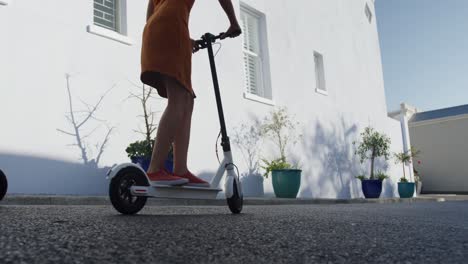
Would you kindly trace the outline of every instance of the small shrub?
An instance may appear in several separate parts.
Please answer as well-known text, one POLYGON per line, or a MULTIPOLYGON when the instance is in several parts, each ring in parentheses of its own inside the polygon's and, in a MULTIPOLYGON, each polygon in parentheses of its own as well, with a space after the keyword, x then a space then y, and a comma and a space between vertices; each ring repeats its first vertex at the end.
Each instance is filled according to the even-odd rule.
MULTIPOLYGON (((362 164, 366 160, 370 159, 371 163, 370 174, 370 179, 375 179, 374 170, 374 165, 375 159, 379 157, 384 157, 386 161, 389 159, 390 153, 389 151, 391 142, 390 138, 386 135, 382 133, 377 132, 374 128, 370 127, 366 127, 364 132, 361 133, 362 140, 363 141, 359 142, 357 150, 354 153, 360 157, 360 161, 362 164)), ((354 141, 353 144, 357 144, 354 141)))
POLYGON ((263 176, 266 178, 268 178, 269 173, 274 170, 289 169, 291 169, 292 166, 287 162, 286 162, 284 158, 280 158, 270 162, 270 161, 264 159, 261 161, 263 161, 265 165, 261 167, 265 170, 265 172, 263 176))
POLYGON ((295 121, 289 114, 286 108, 280 108, 271 112, 269 116, 265 118, 261 127, 261 133, 272 141, 278 149, 279 158, 269 161, 265 159, 262 159, 264 166, 260 166, 267 171, 263 176, 267 178, 270 171, 280 169, 285 169, 298 168, 298 164, 292 165, 286 161, 286 152, 287 148, 290 144, 295 145, 302 135, 298 134, 296 128, 300 123, 295 121))
POLYGON ((413 147, 412 147, 407 151, 406 151, 398 153, 394 153, 394 156, 397 164, 400 163, 402 164, 403 173, 403 177, 399 180, 402 182, 408 182, 408 180, 406 178, 406 173, 405 166, 410 163, 412 163, 413 158, 417 157, 420 153, 421 152, 413 147))
POLYGON ((147 140, 143 140, 141 141, 137 141, 132 143, 127 147, 125 151, 126 151, 129 158, 142 157, 151 158, 152 152, 152 147, 154 143, 154 139, 150 142, 147 140))
POLYGON ((378 171, 376 175, 376 178, 382 181, 390 177, 386 174, 386 173, 382 171, 378 171))
POLYGON ((362 181, 367 179, 365 175, 357 175, 359 176, 355 176, 355 178, 361 180, 362 181))

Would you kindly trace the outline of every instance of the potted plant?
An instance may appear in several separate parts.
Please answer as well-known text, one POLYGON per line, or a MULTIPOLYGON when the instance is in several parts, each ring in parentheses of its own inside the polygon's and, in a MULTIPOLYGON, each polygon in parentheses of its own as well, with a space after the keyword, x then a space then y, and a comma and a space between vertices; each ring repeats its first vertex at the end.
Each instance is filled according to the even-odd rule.
MULTIPOLYGON (((422 181, 420 172, 413 167, 414 178, 415 180, 416 187, 416 191, 417 195, 420 195, 422 190, 422 186, 423 182, 422 181)), ((418 162, 417 162, 419 166, 421 165, 421 161, 419 159, 418 162)))
POLYGON ((132 143, 127 147, 125 151, 126 151, 128 156, 134 164, 138 164, 146 171, 148 170, 149 164, 151 160, 152 150, 152 148, 154 141, 142 140, 141 141, 137 141, 132 143))
POLYGON ((300 136, 295 133, 296 127, 298 124, 291 121, 286 108, 279 108, 278 110, 272 111, 268 117, 266 117, 262 126, 262 134, 271 140, 278 148, 280 157, 272 160, 262 159, 264 166, 261 167, 265 170, 264 177, 267 178, 271 171, 272 178, 272 182, 275 195, 280 198, 296 198, 298 192, 300 187, 302 169, 301 171, 296 164, 295 166, 287 162, 285 152, 289 143, 295 144, 300 136))
MULTIPOLYGON (((367 160, 371 161, 370 173, 370 177, 368 178, 364 175, 360 175, 355 178, 361 179, 363 195, 367 198, 379 198, 382 191, 382 181, 387 177, 381 177, 384 175, 380 172, 379 175, 374 174, 374 166, 376 158, 383 157, 388 160, 390 156, 389 150, 391 142, 390 138, 386 135, 377 131, 371 127, 366 127, 363 133, 361 133, 362 141, 358 143, 358 147, 354 154, 359 155, 361 164, 367 160)), ((353 144, 357 144, 354 141, 353 144)))
POLYGON ((264 194, 263 184, 264 180, 262 176, 259 172, 259 158, 258 160, 259 145, 262 135, 260 122, 256 120, 251 124, 243 124, 238 128, 234 129, 233 142, 238 147, 247 166, 248 171, 242 175, 241 182, 244 196, 257 197, 262 197, 264 194))
MULTIPOLYGON (((147 140, 143 140, 141 141, 137 141, 130 144, 125 150, 132 163, 140 165, 147 172, 151 160, 153 147, 154 143, 154 140, 149 141, 147 140)), ((168 171, 173 172, 173 149, 171 145, 168 157, 165 162, 165 167, 168 171)))
POLYGON ((410 163, 411 163, 413 158, 417 156, 419 153, 419 151, 412 147, 409 150, 394 154, 397 163, 401 163, 402 164, 403 172, 403 176, 398 184, 398 191, 401 199, 402 198, 409 198, 413 197, 415 189, 415 183, 413 182, 409 182, 406 178, 406 171, 405 167, 410 163))

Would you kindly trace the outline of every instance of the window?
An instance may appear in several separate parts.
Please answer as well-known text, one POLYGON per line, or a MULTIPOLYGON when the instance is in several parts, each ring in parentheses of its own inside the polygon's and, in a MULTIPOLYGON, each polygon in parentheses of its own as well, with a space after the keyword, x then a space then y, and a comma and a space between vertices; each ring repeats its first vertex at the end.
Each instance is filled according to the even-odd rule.
POLYGON ((271 100, 271 90, 269 89, 267 57, 266 38, 266 32, 265 19, 264 15, 253 9, 242 4, 241 7, 241 18, 243 33, 243 47, 244 65, 245 87, 246 91, 244 95, 246 98, 264 102, 262 103, 272 104, 272 102, 263 99, 271 100))
POLYGON ((118 28, 119 22, 118 20, 119 16, 118 9, 119 0, 94 0, 94 24, 114 31, 119 31, 119 26, 118 28))
POLYGON ((87 31, 90 33, 117 41, 128 45, 132 45, 133 41, 127 37, 126 8, 127 0, 94 0, 93 5, 93 23, 87 27, 87 31))
POLYGON ((315 76, 316 82, 316 91, 320 93, 327 93, 325 81, 324 66, 323 56, 319 53, 314 51, 315 76))
POLYGON ((365 11, 366 16, 368 19, 369 23, 373 22, 372 21, 372 16, 373 16, 371 11, 367 3, 366 2, 365 11))

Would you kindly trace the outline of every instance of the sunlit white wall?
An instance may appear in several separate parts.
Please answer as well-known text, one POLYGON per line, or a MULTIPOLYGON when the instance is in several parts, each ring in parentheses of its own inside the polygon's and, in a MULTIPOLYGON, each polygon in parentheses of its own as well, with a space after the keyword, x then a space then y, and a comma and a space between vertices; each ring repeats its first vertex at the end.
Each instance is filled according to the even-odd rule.
MULTIPOLYGON (((80 163, 80 151, 73 144, 75 139, 56 130, 70 130, 71 126, 65 117, 69 110, 65 74, 69 74, 75 110, 85 110, 81 101, 93 104, 112 87, 95 116, 106 122, 90 121, 86 131, 99 127, 88 139, 90 150, 105 137, 108 127, 115 127, 99 166, 104 167, 127 161, 125 147, 142 136, 133 131, 142 125, 139 101, 127 99, 130 93, 140 91, 133 84, 139 85, 141 37, 145 21, 146 1, 127 1, 127 32, 133 46, 86 32, 87 26, 93 24, 93 1, 52 0, 36 1, 23 1, 11 0, 8 5, 0 5, 0 160, 0 167, 8 172, 11 184, 10 192, 59 192, 62 183, 53 179, 82 177, 83 172, 75 169, 54 171, 54 161, 70 164, 80 163), (30 183, 41 179, 49 183, 38 189, 23 187, 30 183), (34 169, 44 163, 50 164, 46 168, 34 169), (27 165, 35 160, 34 166, 27 165)), ((300 124, 298 131, 303 134, 302 140, 288 150, 288 158, 299 161, 303 170, 300 197, 337 197, 344 198, 361 196, 360 183, 353 177, 369 166, 361 166, 353 154, 353 142, 366 125, 371 125, 393 138, 392 151, 399 151, 402 147, 399 123, 387 117, 379 43, 373 1, 359 0, 299 0, 295 1, 277 0, 245 0, 243 3, 265 14, 272 90, 275 107, 244 98, 242 38, 226 40, 216 58, 228 130, 254 118, 261 118, 277 107, 286 106, 300 124), (315 92, 314 51, 320 52, 324 58, 327 95, 315 92), (364 10, 367 3, 374 15, 370 24, 364 10)), ((193 58, 193 86, 198 96, 195 104, 188 166, 196 173, 207 175, 216 171, 215 141, 219 130, 216 108, 206 52, 202 51, 193 58)), ((197 1, 192 11, 190 26, 192 37, 196 38, 208 31, 216 33, 228 29, 228 20, 216 1, 197 1)), ((392 197, 395 193, 395 182, 400 176, 392 161, 388 161, 388 171, 392 177, 387 183, 384 195, 392 197)), ((277 154, 267 141, 262 144, 261 157, 274 158, 277 154)), ((238 149, 234 147, 234 156, 241 170, 247 171, 238 149)), ((162 110, 167 102, 155 99, 153 106, 155 110, 162 110)), ((272 193, 271 181, 265 181, 266 193, 272 193)), ((238 15, 240 1, 233 1, 238 15)), ((81 188, 75 193, 88 193, 81 188)))

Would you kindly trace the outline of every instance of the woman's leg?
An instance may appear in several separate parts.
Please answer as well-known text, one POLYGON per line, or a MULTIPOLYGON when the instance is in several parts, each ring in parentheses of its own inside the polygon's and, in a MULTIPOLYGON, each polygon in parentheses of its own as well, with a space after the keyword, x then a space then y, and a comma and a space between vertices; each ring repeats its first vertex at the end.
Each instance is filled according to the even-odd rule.
POLYGON ((153 173, 158 171, 163 168, 171 143, 174 143, 174 158, 175 164, 174 173, 187 172, 187 157, 190 131, 191 119, 193 108, 193 96, 182 86, 176 81, 170 77, 162 76, 160 82, 166 89, 168 98, 168 104, 162 116, 159 124, 151 161, 148 173, 153 173))
POLYGON ((174 147, 174 174, 182 175, 188 172, 187 163, 188 150, 190 138, 191 122, 194 104, 194 99, 192 94, 191 94, 175 80, 170 80, 172 81, 169 87, 174 89, 168 89, 168 94, 169 102, 172 102, 178 110, 178 118, 174 121, 178 123, 177 129, 174 132, 174 141, 173 139, 174 147))

